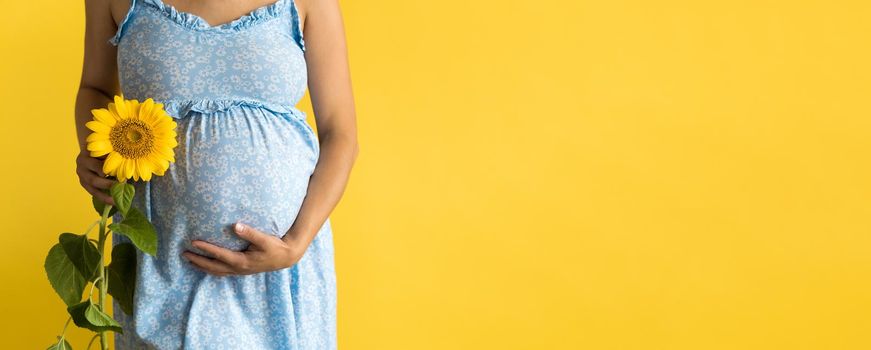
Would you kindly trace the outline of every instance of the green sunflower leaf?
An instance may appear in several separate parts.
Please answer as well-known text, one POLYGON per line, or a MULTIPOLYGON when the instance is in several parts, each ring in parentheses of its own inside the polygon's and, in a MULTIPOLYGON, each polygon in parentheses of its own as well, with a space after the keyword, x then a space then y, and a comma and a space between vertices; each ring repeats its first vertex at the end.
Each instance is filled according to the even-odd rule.
POLYGON ((129 210, 120 223, 113 223, 108 226, 112 231, 123 235, 129 238, 136 247, 152 256, 156 256, 157 250, 157 235, 154 227, 144 214, 134 207, 130 207, 129 210))
POLYGON ((108 268, 108 273, 109 285, 108 292, 119 304, 124 312, 131 316, 133 312, 133 304, 136 278, 137 256, 136 247, 130 243, 121 243, 112 248, 112 261, 108 268))
POLYGON ((100 254, 96 246, 88 239, 86 235, 79 235, 71 233, 62 233, 59 237, 59 241, 69 259, 78 270, 81 275, 88 281, 94 281, 99 272, 98 268, 100 261, 100 254))
POLYGON ((131 206, 132 201, 135 194, 135 188, 132 184, 125 182, 117 182, 113 184, 110 190, 112 198, 114 199, 115 205, 122 213, 125 217, 127 215, 128 211, 131 206))
POLYGON ((93 304, 90 298, 80 303, 70 306, 67 309, 73 320, 77 326, 97 332, 110 330, 120 333, 124 333, 120 324, 110 316, 101 311, 98 306, 93 304))
POLYGON ((58 242, 50 250, 45 260, 44 267, 49 281, 53 288, 67 306, 81 302, 83 292, 87 283, 74 264, 68 257, 62 245, 58 242))
POLYGON ((62 342, 60 340, 60 336, 58 336, 58 341, 49 346, 46 350, 72 350, 72 348, 68 341, 64 338, 62 342))

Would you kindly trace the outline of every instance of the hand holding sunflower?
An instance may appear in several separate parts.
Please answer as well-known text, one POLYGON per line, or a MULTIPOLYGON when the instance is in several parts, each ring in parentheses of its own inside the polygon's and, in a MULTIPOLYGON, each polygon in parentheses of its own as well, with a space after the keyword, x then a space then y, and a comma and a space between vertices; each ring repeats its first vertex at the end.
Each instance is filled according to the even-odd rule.
POLYGON ((111 294, 125 313, 132 314, 136 275, 137 249, 156 257, 158 245, 156 231, 143 212, 132 205, 135 189, 128 179, 150 181, 153 175, 163 176, 169 168, 170 162, 175 162, 173 148, 177 146, 175 129, 178 125, 165 111, 162 105, 149 98, 144 101, 128 100, 116 95, 107 108, 91 109, 94 119, 86 123, 86 127, 94 132, 86 138, 89 157, 79 154, 77 172, 84 187, 93 195, 92 204, 100 217, 82 234, 62 233, 57 243, 49 251, 44 264, 46 274, 53 288, 65 303, 70 316, 61 334, 48 349, 69 349, 69 343, 64 339, 67 326, 71 320, 78 326, 96 332, 92 342, 99 337, 102 349, 108 349, 107 330, 123 333, 123 329, 105 310, 106 294, 111 294), (120 243, 111 248, 111 264, 106 267, 105 246, 110 231, 128 237, 131 243, 120 243), (124 220, 107 225, 108 218, 120 210, 124 220), (99 222, 99 232, 97 241, 88 237, 88 233, 99 222), (92 296, 95 287, 99 288, 99 303, 93 303, 92 296), (88 283, 92 284, 85 301, 80 301, 88 283), (101 167, 98 157, 106 156, 101 167))

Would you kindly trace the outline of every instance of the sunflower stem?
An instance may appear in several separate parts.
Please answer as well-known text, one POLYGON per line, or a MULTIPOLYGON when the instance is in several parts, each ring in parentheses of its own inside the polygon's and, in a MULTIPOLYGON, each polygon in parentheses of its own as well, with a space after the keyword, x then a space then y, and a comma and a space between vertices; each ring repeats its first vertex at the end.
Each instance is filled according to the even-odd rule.
MULTIPOLYGON (((98 250, 100 253, 100 274, 97 280, 100 282, 99 299, 98 304, 100 311, 106 313, 105 306, 105 301, 107 297, 108 280, 106 277, 106 272, 105 245, 107 237, 106 227, 108 218, 112 205, 106 203, 100 221, 99 231, 98 250)), ((108 350, 109 346, 106 331, 98 331, 102 350, 108 350)))
POLYGON ((96 339, 99 338, 99 334, 95 334, 91 339, 88 344, 86 348, 86 350, 90 350, 91 346, 96 339))
POLYGON ((90 298, 92 301, 92 296, 94 287, 98 284, 97 283, 101 282, 103 277, 101 276, 99 276, 92 284, 90 290, 88 294, 89 300, 90 298))
POLYGON ((90 224, 90 225, 85 232, 84 235, 86 235, 91 231, 94 226, 100 222, 100 220, 95 220, 94 222, 90 224))
POLYGON ((63 344, 65 337, 65 333, 67 328, 72 319, 71 315, 66 322, 58 341, 57 345, 63 344))

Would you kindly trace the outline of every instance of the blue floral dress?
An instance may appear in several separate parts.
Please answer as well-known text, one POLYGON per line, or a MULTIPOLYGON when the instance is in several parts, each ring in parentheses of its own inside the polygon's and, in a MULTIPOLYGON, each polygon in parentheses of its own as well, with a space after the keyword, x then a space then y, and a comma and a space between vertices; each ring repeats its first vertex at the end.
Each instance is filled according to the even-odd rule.
MULTIPOLYGON (((230 249, 242 251, 250 244, 236 236, 231 225, 238 220, 281 238, 295 221, 319 156, 319 143, 303 112, 294 107, 303 96, 307 85, 304 38, 296 5, 292 0, 277 0, 228 23, 213 26, 197 15, 179 11, 160 0, 132 0, 129 11, 108 43, 116 46, 120 85, 125 98, 143 100, 151 98, 160 103, 177 122, 178 142, 175 159, 164 176, 154 176, 150 182, 135 181, 136 195, 133 205, 146 214, 157 230, 159 245, 156 257, 137 252, 137 276, 133 315, 126 315, 115 301, 114 316, 123 325, 124 333, 115 335, 115 349, 336 349, 336 288, 332 231, 328 218, 299 262, 290 268, 244 276, 214 276, 197 269, 180 254, 186 250, 212 256, 190 245, 193 239, 202 240, 230 249)), ((129 238, 113 233, 113 244, 129 242, 129 238)), ((121 221, 120 213, 112 218, 121 221)))

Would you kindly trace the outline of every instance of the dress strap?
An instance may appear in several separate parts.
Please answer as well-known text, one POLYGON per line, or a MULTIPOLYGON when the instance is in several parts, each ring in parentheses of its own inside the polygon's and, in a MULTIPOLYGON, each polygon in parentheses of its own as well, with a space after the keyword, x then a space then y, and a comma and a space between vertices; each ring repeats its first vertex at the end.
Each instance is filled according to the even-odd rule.
POLYGON ((119 45, 120 40, 123 36, 124 30, 127 26, 127 24, 130 20, 134 12, 136 5, 136 0, 131 0, 131 5, 125 17, 119 25, 117 30, 114 36, 108 40, 109 43, 115 46, 119 45))
POLYGON ((291 4, 290 8, 292 25, 291 32, 294 39, 300 47, 303 52, 305 52, 305 42, 304 42, 302 26, 297 6, 295 0, 289 0, 291 4))

